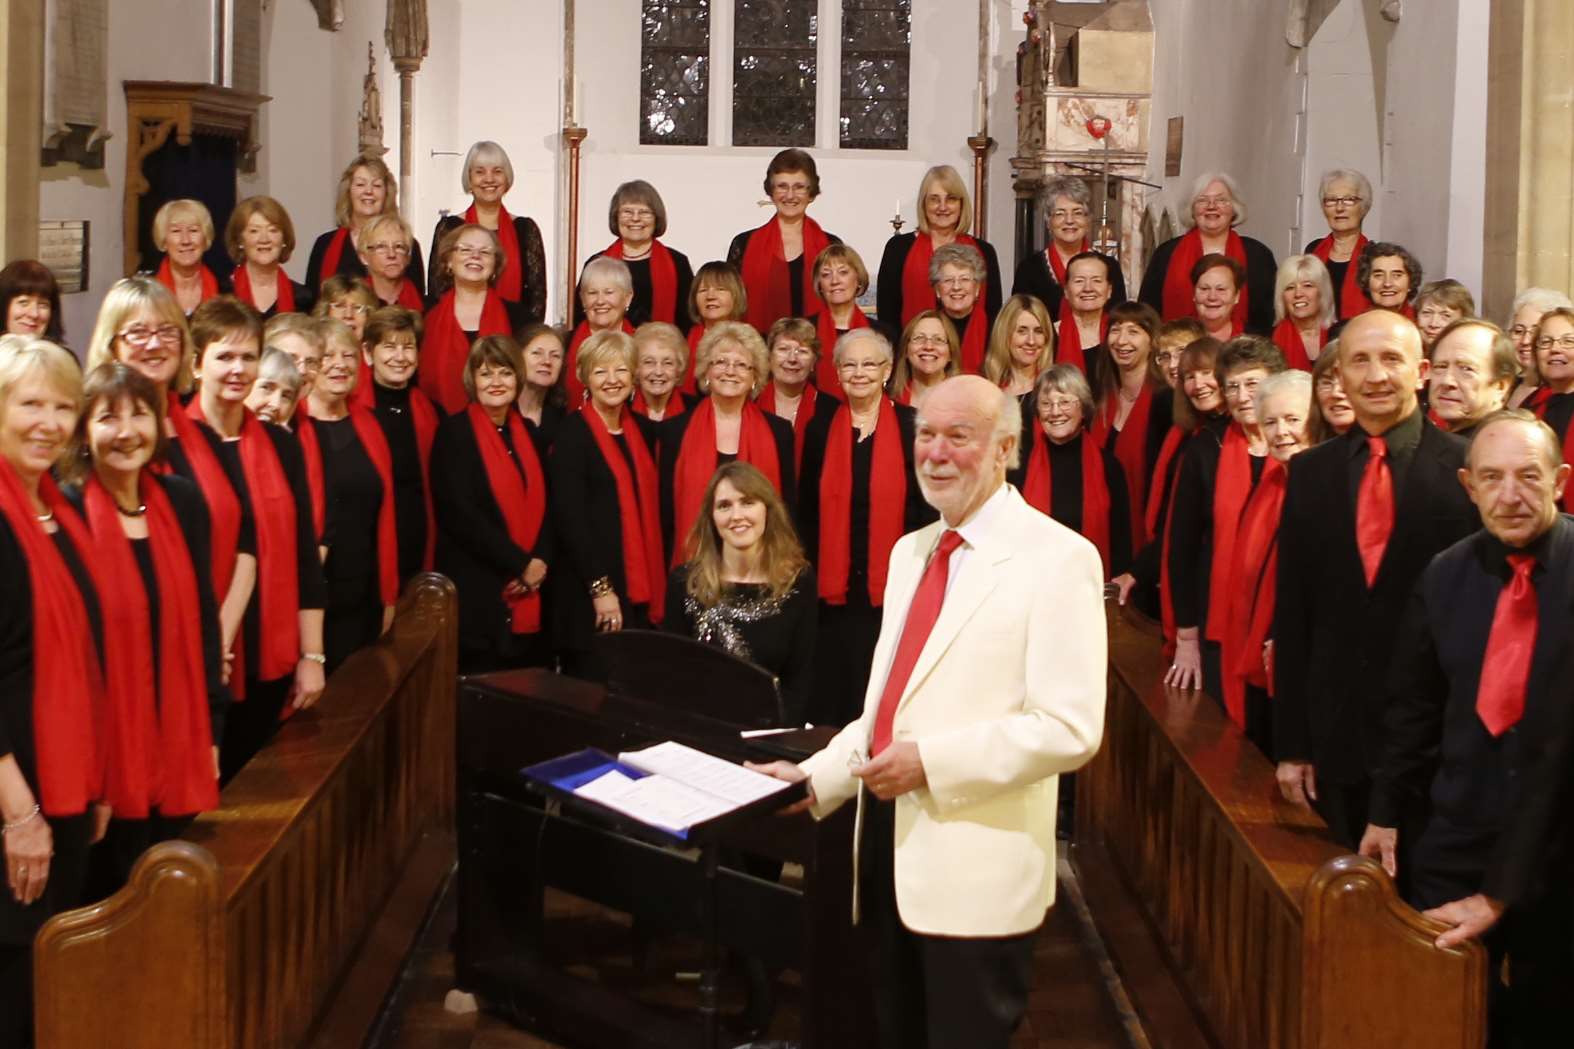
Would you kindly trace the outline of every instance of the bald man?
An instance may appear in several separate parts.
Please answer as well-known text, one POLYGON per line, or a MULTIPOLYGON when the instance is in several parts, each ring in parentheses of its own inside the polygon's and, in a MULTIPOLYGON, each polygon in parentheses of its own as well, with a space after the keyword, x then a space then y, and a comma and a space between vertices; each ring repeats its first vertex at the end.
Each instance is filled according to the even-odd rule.
POLYGON ((1465 442, 1430 425, 1418 407, 1418 391, 1429 371, 1416 325, 1397 313, 1374 309, 1351 320, 1341 334, 1338 373, 1357 420, 1348 432, 1294 457, 1290 464, 1280 533, 1278 595, 1273 635, 1276 661, 1274 731, 1280 790, 1293 803, 1316 806, 1336 840, 1355 849, 1367 824, 1371 777, 1380 760, 1387 677, 1398 623, 1416 579, 1434 555, 1475 530, 1479 523, 1456 475, 1464 463, 1465 442))
POLYGON ((1028 505, 1005 478, 1016 460, 1020 415, 1015 399, 977 375, 948 379, 929 394, 918 414, 914 446, 919 487, 943 520, 903 536, 893 548, 884 596, 884 614, 862 715, 801 766, 779 761, 763 769, 789 781, 809 779, 810 809, 818 819, 856 798, 860 877, 853 919, 867 918, 877 950, 876 1017, 883 1049, 1006 1049, 1026 1007, 1034 937, 1055 897, 1057 776, 1082 766, 1096 751, 1102 735, 1106 666, 1101 560, 1093 544, 1028 505))

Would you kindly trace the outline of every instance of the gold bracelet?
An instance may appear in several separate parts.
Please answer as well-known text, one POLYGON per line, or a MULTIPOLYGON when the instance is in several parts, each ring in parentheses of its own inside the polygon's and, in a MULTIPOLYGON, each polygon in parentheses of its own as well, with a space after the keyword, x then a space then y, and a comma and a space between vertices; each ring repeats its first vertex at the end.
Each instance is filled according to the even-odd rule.
POLYGON ((613 593, 613 586, 609 576, 603 576, 591 582, 588 587, 589 593, 592 599, 600 598, 609 595, 613 593))

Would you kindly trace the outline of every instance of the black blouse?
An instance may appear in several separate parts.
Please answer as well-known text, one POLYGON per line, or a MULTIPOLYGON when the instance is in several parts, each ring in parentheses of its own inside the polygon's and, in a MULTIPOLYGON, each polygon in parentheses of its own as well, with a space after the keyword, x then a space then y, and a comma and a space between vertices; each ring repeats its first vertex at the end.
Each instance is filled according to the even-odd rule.
POLYGON ((380 476, 355 431, 353 421, 347 417, 339 420, 313 420, 322 456, 326 502, 322 545, 328 548, 323 570, 329 593, 329 606, 340 607, 381 601, 378 583, 378 516, 382 507, 383 490, 380 476))
MULTIPOLYGON (((426 492, 414 415, 410 407, 411 386, 396 390, 374 383, 374 412, 390 448, 397 534, 399 575, 401 584, 420 571, 427 541, 426 492)), ((443 412, 434 405, 434 409, 440 420, 443 412)))

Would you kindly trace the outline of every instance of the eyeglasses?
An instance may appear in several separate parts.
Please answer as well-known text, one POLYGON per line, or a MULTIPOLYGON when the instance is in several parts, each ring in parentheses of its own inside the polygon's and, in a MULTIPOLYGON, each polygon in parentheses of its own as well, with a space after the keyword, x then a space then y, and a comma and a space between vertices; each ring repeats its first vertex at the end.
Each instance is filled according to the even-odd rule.
POLYGON ((1535 326, 1523 325, 1516 325, 1511 328, 1509 333, 1513 339, 1517 341, 1532 334, 1535 330, 1535 326))
POLYGON ((935 283, 939 286, 944 287, 966 287, 971 286, 977 283, 977 278, 971 275, 955 275, 957 276, 942 277, 935 283))
POLYGON ((1549 350, 1555 347, 1568 351, 1574 351, 1574 334, 1558 337, 1545 336, 1536 340, 1535 346, 1539 350, 1549 350))
POLYGON ((1195 198, 1194 204, 1206 207, 1218 207, 1233 206, 1234 202, 1232 197, 1226 196, 1207 196, 1195 198))
POLYGON ((1323 197, 1322 204, 1323 208, 1348 207, 1354 207, 1361 203, 1361 198, 1356 196, 1342 196, 1338 197, 1323 197))
POLYGON ((1058 209, 1052 212, 1050 216, 1052 220, 1058 222, 1070 219, 1083 220, 1089 218, 1089 212, 1083 208, 1078 208, 1072 210, 1058 209))
POLYGON ((754 372, 754 364, 744 361, 720 359, 711 362, 710 371, 726 374, 736 373, 741 374, 748 374, 754 372))
POLYGON ((619 219, 627 221, 640 221, 654 219, 654 213, 651 209, 642 207, 620 207, 617 213, 619 219))
POLYGON ((1036 400, 1040 407, 1056 413, 1068 413, 1074 409, 1080 408, 1081 403, 1077 398, 1048 394, 1040 394, 1036 400))
POLYGON ((772 185, 772 192, 778 194, 785 194, 800 195, 805 194, 809 191, 809 186, 807 182, 797 182, 791 183, 777 182, 772 185))
POLYGON ((155 328, 133 327, 119 333, 118 337, 135 348, 144 349, 155 343, 168 344, 179 342, 181 338, 181 330, 172 324, 155 328))
POLYGON ((1256 378, 1243 381, 1226 381, 1223 388, 1227 395, 1245 393, 1249 395, 1254 394, 1262 381, 1256 378))
POLYGON ((379 242, 367 246, 368 253, 391 255, 395 257, 402 257, 408 255, 410 250, 407 245, 396 243, 379 242))
POLYGON ((943 335, 915 334, 908 339, 908 346, 931 346, 936 347, 949 345, 947 338, 943 335))
POLYGON ((848 375, 863 374, 877 374, 885 365, 885 361, 844 361, 836 366, 840 373, 848 375))
POLYGON ((961 203, 961 198, 957 196, 949 194, 931 194, 925 197, 925 204, 928 206, 944 206, 950 204, 957 204, 961 203))
POLYGON ((467 258, 489 258, 493 257, 495 253, 493 249, 489 247, 475 247, 467 245, 460 245, 455 250, 460 257, 467 258))

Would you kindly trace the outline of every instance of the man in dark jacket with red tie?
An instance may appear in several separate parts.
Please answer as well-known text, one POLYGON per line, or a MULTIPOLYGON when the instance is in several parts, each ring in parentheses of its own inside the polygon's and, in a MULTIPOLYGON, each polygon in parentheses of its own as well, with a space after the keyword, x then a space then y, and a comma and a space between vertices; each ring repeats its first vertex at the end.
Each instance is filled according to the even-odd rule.
POLYGON ((1559 800, 1560 766, 1567 761, 1574 598, 1574 520, 1556 509, 1570 474, 1554 431, 1523 410, 1489 416, 1474 437, 1461 479, 1478 509, 1483 528, 1433 559, 1413 594, 1397 645, 1383 762, 1374 782, 1370 820, 1360 847, 1396 875, 1402 812, 1428 793, 1433 811, 1407 855, 1411 902, 1450 927, 1437 941, 1444 947, 1484 933, 1490 957, 1492 1046, 1551 1045, 1563 1000, 1574 983, 1568 856, 1559 849, 1553 828, 1569 819, 1559 800), (1498 982, 1505 953, 1511 979, 1498 982))
POLYGON ((1336 839, 1354 849, 1366 825, 1371 778, 1381 758, 1385 689, 1398 623, 1417 578, 1433 556, 1475 530, 1479 522, 1456 476, 1464 461, 1465 442, 1430 425, 1419 408, 1416 394, 1427 373, 1418 328, 1398 313, 1374 309, 1351 320, 1342 334, 1337 369, 1358 421, 1347 433, 1296 456, 1290 464, 1280 537, 1278 595, 1274 628, 1276 701, 1274 724, 1280 789, 1291 802, 1315 805, 1336 839))

